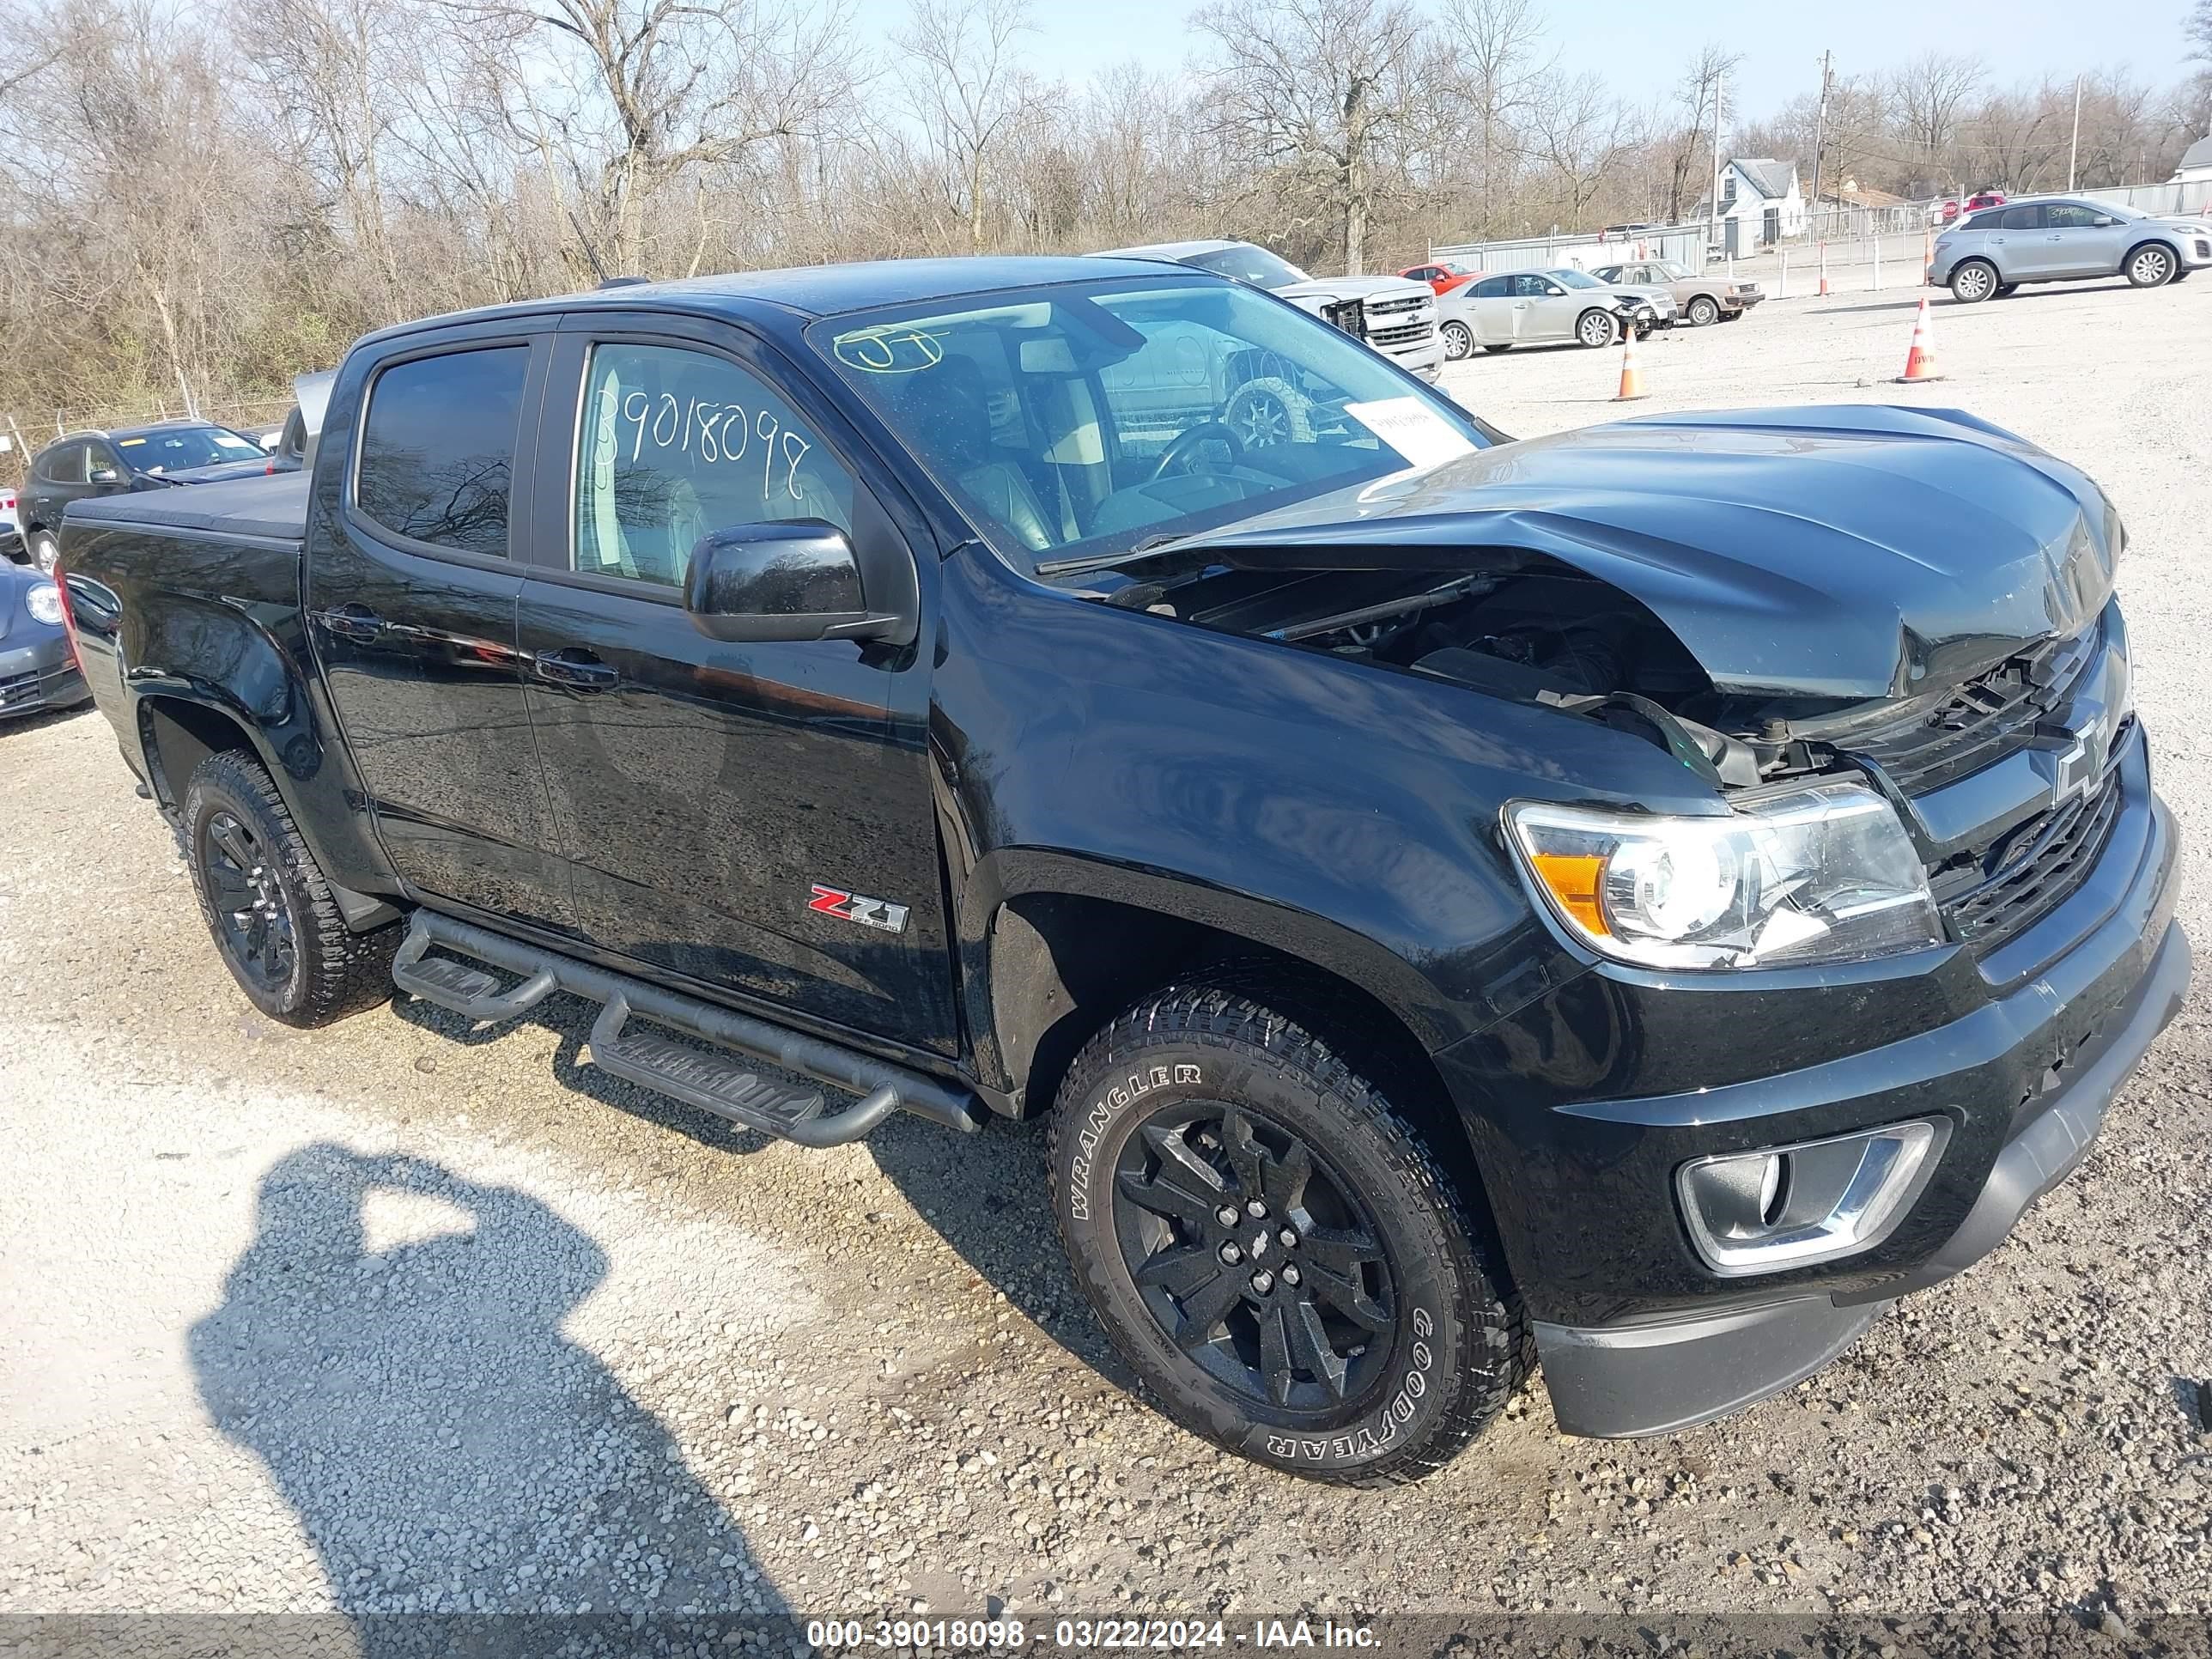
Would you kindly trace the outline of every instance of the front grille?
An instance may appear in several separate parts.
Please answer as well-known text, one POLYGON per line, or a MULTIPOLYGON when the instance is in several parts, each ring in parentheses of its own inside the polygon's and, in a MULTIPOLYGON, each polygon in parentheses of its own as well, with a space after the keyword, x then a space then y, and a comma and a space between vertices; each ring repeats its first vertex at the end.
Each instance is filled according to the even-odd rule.
POLYGON ((0 708, 5 708, 37 700, 40 694, 40 677, 34 672, 0 678, 0 708))
POLYGON ((1366 302, 1365 309, 1370 315, 1378 317, 1408 312, 1419 312, 1431 305, 1431 296, 1416 295, 1397 298, 1372 300, 1366 302))
POLYGON ((2122 793, 2119 769, 2112 768, 2094 792, 2078 795, 2028 821, 2009 835, 1992 853, 1992 871, 1978 884, 1946 902, 1944 908, 1962 942, 1978 950, 1992 949, 2040 920, 2078 888, 2101 854, 2119 813, 2122 793))
POLYGON ((2051 641, 2014 658, 1953 692, 1932 707, 1916 709, 1903 719, 1838 739, 1839 746, 1879 767, 1901 793, 1917 796, 2000 760, 2026 743, 2045 713, 2065 705, 2101 654, 2102 629, 2094 627, 2070 639, 2051 641))
POLYGON ((1370 330, 1366 337, 1370 344, 1379 347, 1386 347, 1412 344, 1431 338, 1435 331, 1433 324, 1426 320, 1407 324, 1401 324, 1370 330))

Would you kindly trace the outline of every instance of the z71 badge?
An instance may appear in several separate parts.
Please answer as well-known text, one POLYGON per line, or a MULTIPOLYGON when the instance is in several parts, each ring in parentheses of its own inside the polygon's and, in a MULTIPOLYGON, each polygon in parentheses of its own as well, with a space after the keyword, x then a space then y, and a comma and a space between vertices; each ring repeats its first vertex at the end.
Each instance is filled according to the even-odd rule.
POLYGON ((909 907, 816 883, 812 886, 809 909, 894 933, 902 933, 907 924, 909 907))

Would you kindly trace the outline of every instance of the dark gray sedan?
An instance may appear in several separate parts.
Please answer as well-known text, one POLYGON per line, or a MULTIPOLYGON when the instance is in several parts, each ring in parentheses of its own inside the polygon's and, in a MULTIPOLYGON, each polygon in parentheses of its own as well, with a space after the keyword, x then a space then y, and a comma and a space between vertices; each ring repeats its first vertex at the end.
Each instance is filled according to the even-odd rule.
POLYGON ((90 694, 74 658, 64 620, 62 596, 53 579, 31 568, 0 563, 0 719, 74 706, 86 701, 90 694))

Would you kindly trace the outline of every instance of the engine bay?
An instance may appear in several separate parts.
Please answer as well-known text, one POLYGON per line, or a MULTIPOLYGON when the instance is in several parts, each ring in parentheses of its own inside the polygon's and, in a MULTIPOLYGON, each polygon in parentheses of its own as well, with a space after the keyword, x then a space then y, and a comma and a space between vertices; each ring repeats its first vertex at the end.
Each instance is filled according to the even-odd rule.
POLYGON ((1139 580, 1097 596, 1108 603, 1360 662, 1442 679, 1509 700, 1543 704, 1631 730, 1711 770, 1717 781, 1742 787, 1818 769, 1818 761, 1780 725, 1721 696, 1686 647, 1647 608, 1616 587, 1540 556, 1501 550, 1476 570, 1384 568, 1285 569, 1217 565, 1182 578, 1139 580))

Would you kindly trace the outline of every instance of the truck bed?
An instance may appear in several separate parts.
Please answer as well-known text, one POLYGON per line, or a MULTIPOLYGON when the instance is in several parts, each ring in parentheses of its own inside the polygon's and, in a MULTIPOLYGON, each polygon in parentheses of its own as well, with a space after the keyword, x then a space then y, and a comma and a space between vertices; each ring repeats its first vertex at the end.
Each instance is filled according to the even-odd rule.
POLYGON ((244 537, 300 543, 303 538, 311 474, 304 471, 118 495, 70 503, 65 516, 66 523, 94 522, 147 532, 175 531, 217 537, 244 537))

